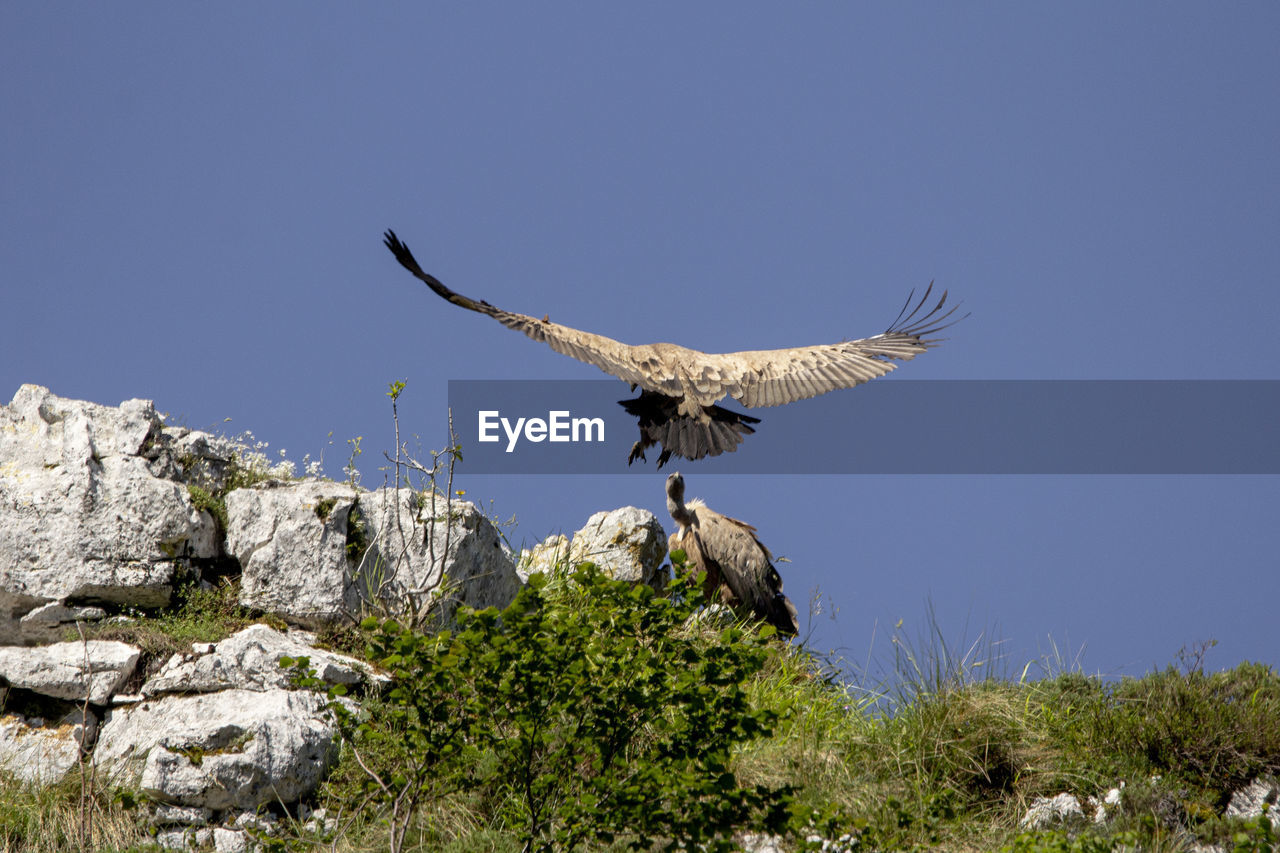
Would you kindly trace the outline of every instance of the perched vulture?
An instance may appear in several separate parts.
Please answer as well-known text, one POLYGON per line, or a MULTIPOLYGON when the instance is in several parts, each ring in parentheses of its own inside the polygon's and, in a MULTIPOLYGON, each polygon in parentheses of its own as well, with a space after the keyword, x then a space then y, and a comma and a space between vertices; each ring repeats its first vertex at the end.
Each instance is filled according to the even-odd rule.
POLYGON ((743 615, 749 614, 774 626, 781 634, 790 636, 798 633, 797 613, 793 604, 783 593, 783 583, 772 562, 772 553, 758 540, 754 526, 711 510, 700 500, 684 501, 685 484, 681 473, 675 472, 668 476, 666 486, 668 511, 679 527, 669 538, 669 550, 684 549, 688 564, 706 572, 704 591, 708 601, 722 601, 743 615))
POLYGON ((424 272, 406 245, 389 229, 383 240, 399 263, 439 295, 457 306, 488 315, 504 325, 548 344, 553 350, 595 366, 641 389, 640 397, 619 403, 638 419, 641 437, 633 446, 627 462, 645 458, 644 450, 658 443, 663 448, 658 460, 658 469, 674 455, 693 460, 734 451, 759 419, 715 405, 727 396, 750 408, 777 406, 861 384, 894 370, 894 360, 909 360, 942 340, 928 337, 947 327, 956 306, 944 312, 946 291, 931 309, 924 310, 932 290, 932 283, 913 309, 913 291, 894 323, 883 333, 864 339, 807 347, 711 354, 664 342, 633 346, 608 338, 530 316, 508 312, 452 291, 432 275, 424 272))

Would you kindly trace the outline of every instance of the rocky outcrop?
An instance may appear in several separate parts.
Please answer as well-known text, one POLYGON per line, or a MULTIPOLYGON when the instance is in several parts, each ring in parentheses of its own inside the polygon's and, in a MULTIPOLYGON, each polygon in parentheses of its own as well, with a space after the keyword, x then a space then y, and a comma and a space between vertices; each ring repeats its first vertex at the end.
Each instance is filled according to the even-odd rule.
POLYGON ((0 649, 0 672, 9 684, 5 704, 23 704, 18 694, 37 696, 45 708, 62 707, 56 720, 12 713, 0 717, 0 771, 29 784, 50 785, 79 770, 86 755, 107 781, 143 792, 158 805, 152 818, 158 826, 191 825, 192 831, 161 830, 175 847, 192 838, 234 845, 246 839, 243 829, 209 825, 267 805, 295 803, 313 792, 333 762, 338 744, 336 726, 324 696, 290 689, 290 676, 280 659, 307 657, 316 676, 326 683, 346 685, 356 695, 381 679, 362 661, 313 647, 314 638, 300 631, 286 634, 259 623, 214 644, 194 644, 189 654, 175 656, 142 685, 140 697, 118 695, 140 656, 137 648, 118 642, 68 642, 45 647, 0 649))
POLYGON ((234 442, 196 431, 163 426, 150 401, 129 400, 116 407, 60 398, 40 386, 24 385, 0 412, 0 643, 29 644, 61 640, 66 625, 105 618, 115 609, 166 607, 177 582, 198 578, 201 568, 220 560, 223 571, 240 572, 242 604, 311 627, 360 618, 371 610, 419 613, 434 608, 446 621, 460 602, 481 608, 509 604, 521 584, 512 555, 495 528, 472 503, 443 500, 434 510, 411 489, 362 491, 317 479, 290 481, 265 476, 257 486, 229 489, 245 466, 234 442), (221 520, 209 510, 224 494, 221 520))
POLYGON ((38 785, 53 785, 79 768, 83 749, 88 748, 96 733, 98 721, 95 714, 82 708, 71 708, 59 718, 51 721, 42 718, 11 714, 0 716, 0 770, 21 781, 38 785))
POLYGON ((82 753, 93 745, 100 710, 87 707, 86 702, 98 707, 107 703, 132 675, 141 652, 137 648, 117 641, 62 642, 42 647, 0 647, 0 681, 4 682, 3 705, 7 709, 37 706, 38 712, 11 711, 0 717, 0 770, 22 781, 40 785, 55 784, 80 767, 82 753))
POLYGON ((315 480, 267 488, 239 489, 228 494, 228 549, 243 567, 241 603, 275 613, 299 624, 318 626, 359 618, 370 612, 425 612, 434 608, 438 621, 448 621, 460 602, 476 608, 508 605, 520 587, 512 556, 493 524, 470 502, 441 500, 433 517, 428 503, 410 489, 359 492, 342 485, 315 480))
POLYGON ((225 690, 265 691, 290 688, 290 674, 280 663, 282 658, 308 658, 317 677, 328 684, 358 685, 372 677, 368 665, 353 658, 314 648, 310 636, 297 637, 260 624, 251 626, 216 644, 195 644, 190 654, 173 656, 158 673, 146 681, 141 688, 142 695, 152 698, 166 694, 210 693, 225 690))
POLYGON ((529 549, 522 550, 517 561, 517 571, 522 582, 527 582, 530 575, 537 573, 550 574, 565 566, 573 565, 570 556, 570 539, 562 534, 556 534, 549 537, 529 549))
MULTIPOLYGON (((1023 830, 1038 831, 1064 828, 1070 830, 1080 830, 1091 813, 1093 823, 1101 825, 1111 820, 1122 809, 1125 796, 1125 784, 1123 781, 1100 797, 1088 796, 1083 807, 1080 800, 1072 794, 1064 792, 1052 797, 1039 797, 1032 802, 1018 823, 1023 830)), ((1255 780, 1232 795, 1222 817, 1230 819, 1255 820, 1266 813, 1273 827, 1280 827, 1280 815, 1277 811, 1277 804, 1280 799, 1280 782, 1270 776, 1255 780)), ((1192 841, 1188 848, 1199 853, 1226 853, 1227 847, 1202 844, 1192 841)), ((1183 821, 1175 816, 1170 816, 1170 827, 1176 831, 1183 821)), ((1151 784, 1159 784, 1159 777, 1153 777, 1151 784)))
POLYGON ((647 510, 629 506, 607 512, 598 512, 591 516, 583 527, 574 534, 570 548, 570 557, 573 562, 589 561, 594 563, 613 578, 638 583, 652 583, 667 552, 666 535, 656 516, 647 510))
POLYGON ((1045 830, 1056 826, 1083 823, 1085 818, 1080 802, 1073 794, 1063 793, 1052 797, 1041 797, 1034 800, 1019 822, 1021 828, 1034 831, 1045 830))
POLYGON ((241 568, 241 604, 280 615, 303 624, 320 625, 337 621, 347 614, 359 612, 360 596, 349 556, 350 514, 358 499, 355 491, 346 485, 314 480, 289 484, 237 489, 227 494, 227 551, 238 560, 241 568))
POLYGON ((293 803, 314 790, 337 755, 337 732, 324 697, 308 692, 281 690, 229 690, 211 694, 167 697, 109 711, 100 733, 94 755, 97 767, 111 783, 141 791, 158 802, 218 811, 232 809, 251 811, 266 803, 293 803))
POLYGON ((1224 815, 1229 818, 1254 819, 1266 813, 1273 827, 1280 829, 1280 781, 1270 777, 1255 779, 1251 784, 1233 794, 1224 815))
MULTIPOLYGON (((504 607, 523 584, 512 553, 493 524, 473 504, 403 489, 361 490, 328 481, 292 478, 233 440, 163 424, 150 401, 129 400, 116 407, 60 398, 40 386, 24 385, 0 412, 0 709, 0 772, 34 785, 50 785, 90 765, 109 783, 142 791, 150 801, 159 844, 176 849, 194 843, 227 850, 246 849, 245 821, 270 821, 260 808, 285 806, 306 820, 305 801, 335 760, 338 734, 325 697, 294 689, 281 658, 306 658, 322 683, 346 686, 353 701, 384 679, 358 660, 316 648, 311 634, 257 624, 215 643, 201 643, 140 675, 140 649, 125 643, 81 639, 76 625, 169 606, 178 585, 238 576, 240 604, 298 627, 327 626, 372 614, 412 614, 422 624, 448 622, 459 605, 504 607)), ((653 582, 665 552, 665 535, 652 513, 629 507, 593 516, 565 547, 574 561, 591 560, 619 579, 653 582)))
POLYGON ((435 506, 410 489, 383 489, 361 495, 359 509, 366 547, 359 566, 366 599, 393 613, 434 611, 436 622, 449 622, 460 603, 476 608, 504 607, 513 600, 521 585, 512 553, 493 524, 473 503, 438 497, 435 506))
POLYGON ((63 642, 40 647, 0 647, 0 678, 9 685, 58 699, 104 704, 132 675, 140 654, 140 650, 124 642, 92 641, 84 642, 63 642))
POLYGON ((175 463, 164 458, 163 428, 151 402, 131 399, 114 408, 60 398, 39 386, 23 385, 8 406, 0 407, 0 642, 19 643, 49 638, 50 620, 22 623, 23 617, 49 604, 71 607, 106 603, 119 606, 156 607, 167 604, 175 581, 190 568, 192 559, 216 557, 218 548, 214 518, 194 506, 183 484, 156 474, 155 470, 175 470, 175 463))
POLYGON ((667 552, 666 535, 656 516, 651 511, 629 506, 607 512, 600 512, 591 516, 583 527, 575 532, 571 540, 561 535, 553 536, 521 554, 519 564, 521 579, 526 580, 530 573, 553 571, 557 566, 591 562, 616 579, 648 584, 655 584, 667 576, 659 569, 667 552))

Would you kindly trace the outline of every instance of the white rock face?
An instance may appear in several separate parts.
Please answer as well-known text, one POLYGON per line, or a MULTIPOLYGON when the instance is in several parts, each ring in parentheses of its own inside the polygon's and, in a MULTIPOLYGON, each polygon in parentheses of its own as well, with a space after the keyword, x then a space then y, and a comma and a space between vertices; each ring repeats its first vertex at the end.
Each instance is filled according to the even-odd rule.
POLYGON ((1268 817, 1274 827, 1280 828, 1280 781, 1269 778, 1254 779, 1248 786, 1233 794, 1224 815, 1229 818, 1255 819, 1263 813, 1264 806, 1268 809, 1268 817))
POLYGON ((231 690, 213 694, 168 697, 110 711, 101 730, 95 752, 96 765, 112 783, 139 789, 159 802, 221 810, 230 809, 251 810, 267 802, 295 802, 313 791, 336 758, 337 735, 323 698, 309 692, 274 690, 264 692, 231 690))
POLYGON ((1110 788, 1101 800, 1094 796, 1090 796, 1087 801, 1087 805, 1093 810, 1093 819, 1095 824, 1104 824, 1109 819, 1110 813, 1109 807, 1114 808, 1119 806, 1122 800, 1122 793, 1125 783, 1121 782, 1118 787, 1110 788))
POLYGON ((0 715, 0 770, 24 782, 51 786, 78 768, 82 743, 92 742, 97 726, 97 717, 91 712, 83 716, 77 708, 53 723, 29 720, 17 715, 0 715))
POLYGON ((227 829, 220 827, 215 827, 212 832, 215 853, 242 853, 250 849, 249 840, 243 831, 227 829))
POLYGON ((151 821, 156 826, 207 826, 213 816, 212 810, 200 807, 182 806, 163 804, 157 804, 152 812, 151 821))
POLYGON ((591 561, 615 579, 647 584, 652 583, 667 551, 666 535, 656 516, 648 510, 629 506, 607 512, 598 512, 590 517, 584 527, 575 533, 572 541, 570 558, 574 562, 591 561))
POLYGON ((562 535, 553 536, 520 555, 519 568, 521 579, 526 580, 531 573, 552 571, 563 563, 572 566, 585 561, 593 562, 614 579, 653 584, 659 579, 661 565, 667 549, 666 535, 656 516, 647 510, 634 507, 624 507, 610 512, 600 512, 591 516, 583 527, 570 540, 562 535))
POLYGON ((752 833, 745 833, 738 840, 743 853, 787 853, 783 838, 773 835, 752 833))
POLYGON ((241 604, 276 613, 303 624, 319 625, 333 622, 359 610, 359 592, 347 555, 348 517, 357 497, 355 491, 345 485, 311 480, 274 487, 236 489, 227 495, 227 551, 238 559, 242 568, 241 604))
POLYGON ((412 599, 419 608, 438 606, 441 620, 449 621, 460 602, 475 608, 504 607, 513 600, 521 585, 512 554, 493 525, 471 502, 438 500, 433 519, 430 504, 421 507, 416 494, 408 489, 383 489, 362 494, 360 501, 362 521, 369 545, 360 569, 366 595, 393 612, 403 611, 407 600, 412 599))
POLYGON ((68 606, 55 601, 30 611, 19 620, 19 626, 24 635, 35 636, 42 632, 52 637, 59 633, 59 629, 65 625, 72 625, 79 621, 91 622, 100 620, 106 617, 106 612, 102 608, 89 606, 68 606))
POLYGON ((1020 828, 1036 831, 1050 828, 1055 826, 1084 820, 1084 814, 1079 800, 1071 794, 1063 793, 1053 797, 1041 797, 1034 800, 1020 821, 1020 828))
POLYGON ((219 827, 207 828, 196 828, 163 830, 156 835, 156 844, 165 850, 186 851, 211 849, 216 853, 243 853, 251 849, 259 849, 255 846, 251 848, 246 832, 219 827))
POLYGON ((562 566, 569 565, 571 544, 570 539, 562 534, 556 534, 534 545, 532 549, 522 550, 517 560, 517 572, 522 583, 527 582, 530 575, 537 573, 553 573, 562 566))
POLYGON ((23 385, 8 406, 0 407, 0 642, 21 642, 26 638, 18 620, 32 610, 52 602, 83 604, 106 603, 154 607, 168 603, 174 578, 190 558, 217 556, 216 526, 211 516, 194 508, 183 485, 154 475, 149 468, 163 429, 150 401, 128 400, 116 408, 60 398, 41 386, 23 385))
POLYGON ((140 654, 139 649, 122 642, 89 640, 85 642, 67 642, 35 647, 0 646, 0 677, 10 685, 31 690, 39 694, 72 701, 82 701, 87 697, 92 704, 105 704, 133 673, 140 654))
POLYGON ((353 685, 364 681, 369 667, 356 659, 317 649, 265 625, 253 625, 216 644, 195 644, 190 655, 176 655, 142 687, 143 696, 152 697, 163 694, 206 693, 230 689, 261 691, 290 688, 289 672, 278 664, 282 657, 308 657, 317 676, 327 683, 353 685))

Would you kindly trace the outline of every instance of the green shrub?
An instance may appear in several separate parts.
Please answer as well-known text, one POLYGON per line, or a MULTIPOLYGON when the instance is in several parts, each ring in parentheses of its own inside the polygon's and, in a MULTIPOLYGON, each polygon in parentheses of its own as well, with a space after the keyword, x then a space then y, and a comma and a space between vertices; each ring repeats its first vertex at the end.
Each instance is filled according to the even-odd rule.
POLYGON ((1110 688, 1108 708, 1096 714, 1092 726, 1095 741, 1121 755, 1140 756, 1155 773, 1171 772, 1211 781, 1223 797, 1261 774, 1280 772, 1280 675, 1266 665, 1245 662, 1232 670, 1209 674, 1197 670, 1185 674, 1171 668, 1136 679, 1125 679, 1110 688))
POLYGON ((702 604, 699 580, 689 577, 671 583, 664 598, 646 586, 611 580, 591 565, 551 581, 536 573, 509 607, 461 613, 457 630, 428 636, 390 621, 366 625, 373 633, 371 658, 391 672, 394 682, 377 707, 361 720, 345 715, 347 735, 365 770, 361 784, 364 796, 383 808, 396 850, 420 806, 465 795, 490 825, 511 828, 528 850, 572 849, 577 845, 619 844, 647 850, 655 843, 711 850, 730 849, 730 834, 739 829, 781 830, 786 820, 787 787, 741 786, 730 764, 736 746, 771 734, 776 715, 753 708, 743 687, 765 664, 770 627, 754 632, 735 626, 713 631, 694 619, 702 604))

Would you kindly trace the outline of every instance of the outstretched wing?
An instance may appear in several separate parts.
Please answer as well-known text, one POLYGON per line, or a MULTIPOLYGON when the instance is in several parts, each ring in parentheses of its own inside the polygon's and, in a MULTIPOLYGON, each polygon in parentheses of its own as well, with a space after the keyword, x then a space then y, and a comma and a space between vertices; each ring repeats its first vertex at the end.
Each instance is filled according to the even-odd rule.
POLYGON ((839 389, 854 387, 895 370, 895 361, 908 361, 942 341, 931 336, 963 318, 948 321, 959 306, 954 306, 944 312, 947 295, 945 291, 934 307, 923 312, 932 290, 932 283, 909 313, 914 292, 893 324, 883 333, 867 338, 833 344, 786 349, 740 352, 722 356, 725 392, 748 407, 770 407, 817 396, 839 389))
POLYGON ((555 351, 592 365, 631 384, 656 392, 663 392, 662 382, 651 379, 641 367, 646 360, 643 353, 638 357, 633 351, 648 348, 629 346, 613 339, 521 314, 504 311, 482 300, 478 301, 454 292, 433 276, 423 271, 405 243, 398 239, 391 229, 384 234, 384 242, 399 263, 439 295, 454 304, 490 316, 507 327, 523 333, 535 341, 545 342, 555 351))
POLYGON ((799 348, 710 354, 671 344, 630 345, 602 336, 521 314, 504 311, 482 300, 478 301, 452 291, 432 275, 424 272, 405 244, 389 229, 383 240, 400 264, 449 302, 489 316, 560 353, 592 365, 637 387, 679 399, 687 396, 701 406, 710 406, 730 395, 749 408, 775 406, 861 384, 894 370, 896 361, 908 361, 941 341, 930 337, 963 317, 947 323, 958 307, 945 311, 946 291, 934 307, 922 313, 932 291, 932 283, 913 309, 914 291, 893 324, 884 333, 860 340, 799 348))

